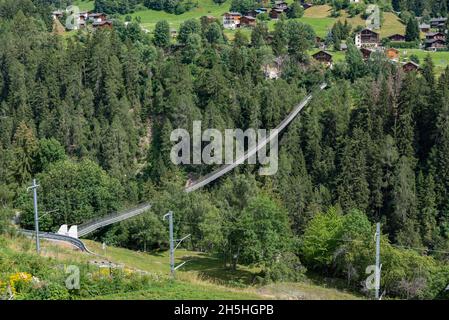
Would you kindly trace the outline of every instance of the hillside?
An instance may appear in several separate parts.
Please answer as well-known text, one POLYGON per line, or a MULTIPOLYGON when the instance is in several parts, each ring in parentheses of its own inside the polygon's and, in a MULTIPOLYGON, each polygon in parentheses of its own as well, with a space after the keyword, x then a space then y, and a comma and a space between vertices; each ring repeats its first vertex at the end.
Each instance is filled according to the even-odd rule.
MULTIPOLYGON (((334 299, 343 300, 360 298, 353 295, 329 288, 325 288, 309 283, 282 283, 263 286, 250 286, 241 282, 246 282, 251 271, 240 266, 238 271, 233 274, 223 271, 219 262, 215 259, 199 253, 185 250, 177 250, 177 263, 184 260, 189 260, 185 268, 177 273, 177 280, 169 280, 168 275, 168 259, 167 252, 144 253, 116 247, 108 247, 103 251, 99 243, 92 241, 86 241, 91 250, 101 253, 101 256, 84 254, 66 245, 42 241, 42 257, 36 257, 32 240, 21 238, 0 237, 0 287, 6 283, 11 276, 20 272, 30 274, 38 278, 40 282, 45 281, 52 287, 63 285, 63 274, 60 274, 60 265, 90 265, 90 273, 106 276, 97 266, 101 264, 109 263, 120 266, 127 273, 142 273, 150 276, 150 280, 143 287, 137 287, 130 290, 123 289, 117 292, 103 284, 103 289, 73 297, 77 299, 188 299, 230 299, 234 300, 243 299, 249 300, 260 299, 294 299, 309 300, 334 299), (230 286, 232 278, 239 286, 230 286), (221 282, 229 284, 227 286, 217 284, 221 282)), ((21 296, 20 291, 17 297, 37 299, 44 296, 37 293, 21 296)), ((96 279, 100 282, 115 275, 96 279)), ((83 285, 81 280, 81 291, 85 291, 83 285)))
MULTIPOLYGON (((118 2, 96 3, 110 15, 91 13, 78 16, 89 21, 87 27, 62 36, 53 35, 49 10, 42 12, 39 0, 21 2, 2 0, 0 23, 0 94, 0 235, 12 234, 11 221, 28 230, 34 230, 37 210, 42 232, 55 232, 65 225, 73 227, 125 210, 107 221, 112 222, 131 215, 139 204, 148 203, 152 206, 138 216, 102 227, 91 234, 87 245, 98 255, 82 254, 69 247, 44 244, 43 257, 35 256, 32 241, 14 237, 1 239, 0 277, 3 294, 12 285, 15 299, 97 299, 101 297, 176 298, 210 298, 261 299, 333 299, 356 298, 340 290, 372 299, 381 290, 384 299, 447 299, 449 278, 449 207, 449 67, 441 74, 445 52, 432 54, 435 62, 424 58, 425 51, 385 49, 385 54, 360 50, 348 40, 346 51, 313 53, 318 50, 316 35, 311 26, 292 19, 276 25, 275 33, 262 26, 244 29, 252 35, 227 42, 219 21, 190 19, 181 24, 175 38, 168 22, 159 22, 153 34, 141 29, 137 19, 126 25, 130 17, 116 15, 118 2), (167 248, 185 238, 177 253, 176 264, 183 263, 174 282, 169 278, 167 248), (69 289, 64 285, 70 267, 81 272, 81 289, 69 289), (258 153, 240 165, 241 145, 247 154, 258 153), (378 270, 382 263, 380 282, 373 282, 373 272, 378 270), (403 58, 420 62, 401 64, 403 58), (269 132, 272 128, 281 128, 283 133, 269 132), (234 133, 231 145, 229 139, 230 127, 234 133)), ((338 23, 334 29, 331 49, 352 35, 351 29, 338 23)), ((359 46, 379 47, 378 35, 368 31, 356 41, 359 46)), ((303 19, 326 22, 327 7, 318 7, 303 19)), ((408 39, 418 39, 417 22, 409 19, 408 39)), ((434 39, 432 49, 443 48, 444 40, 434 39)), ((252 26, 253 19, 243 18, 239 21, 252 26)), ((171 10, 168 1, 162 8, 171 10)))
MULTIPOLYGON (((339 20, 343 22, 346 20, 354 27, 361 26, 365 26, 366 22, 360 15, 351 18, 345 11, 340 11, 340 17, 336 18, 331 18, 331 7, 327 5, 317 5, 305 10, 304 15, 300 20, 311 25, 319 36, 325 36, 334 23, 339 20)), ((383 22, 380 31, 382 38, 397 33, 403 34, 405 31, 405 26, 395 14, 390 12, 384 12, 383 22)))

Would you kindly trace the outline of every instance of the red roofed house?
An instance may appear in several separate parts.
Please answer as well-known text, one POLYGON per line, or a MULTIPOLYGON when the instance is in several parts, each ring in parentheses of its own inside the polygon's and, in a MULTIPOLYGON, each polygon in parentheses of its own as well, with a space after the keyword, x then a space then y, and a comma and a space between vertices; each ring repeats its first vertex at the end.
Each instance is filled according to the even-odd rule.
POLYGON ((399 59, 399 51, 397 49, 393 48, 389 48, 385 50, 385 52, 386 56, 391 60, 398 61, 399 59))

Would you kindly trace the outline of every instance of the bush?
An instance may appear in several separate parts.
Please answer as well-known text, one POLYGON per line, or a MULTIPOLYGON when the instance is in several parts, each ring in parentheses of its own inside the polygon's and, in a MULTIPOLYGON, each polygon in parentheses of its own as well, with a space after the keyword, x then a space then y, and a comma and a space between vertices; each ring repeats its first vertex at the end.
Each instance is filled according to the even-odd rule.
POLYGON ((29 287, 27 291, 19 295, 16 299, 33 300, 66 300, 70 299, 70 294, 66 288, 66 287, 61 284, 53 282, 49 282, 51 283, 46 283, 42 285, 38 284, 39 285, 33 287, 29 287))
POLYGON ((304 275, 306 271, 306 269, 301 263, 299 259, 295 254, 288 252, 282 254, 271 266, 266 272, 264 278, 267 283, 271 281, 276 282, 284 282, 291 281, 296 282, 304 279, 304 275))
MULTIPOLYGON (((307 225, 302 241, 301 248, 302 258, 308 267, 327 273, 331 272, 337 276, 347 279, 348 283, 360 289, 360 283, 364 283, 367 278, 365 271, 367 267, 374 264, 375 246, 373 237, 374 229, 364 213, 357 211, 352 211, 348 214, 344 215, 339 214, 335 209, 331 209, 325 214, 318 214, 307 225)), ((449 267, 428 256, 424 256, 413 250, 393 247, 386 237, 381 237, 381 260, 382 266, 381 287, 389 296, 410 299, 431 299, 445 297, 445 289, 449 281, 449 267)))
POLYGON ((13 215, 13 211, 6 208, 0 208, 0 234, 10 233, 14 230, 13 229, 11 225, 11 220, 13 215))
POLYGON ((420 45, 418 41, 406 42, 396 42, 392 41, 388 43, 389 47, 391 47, 399 49, 412 49, 419 48, 419 44, 420 45))

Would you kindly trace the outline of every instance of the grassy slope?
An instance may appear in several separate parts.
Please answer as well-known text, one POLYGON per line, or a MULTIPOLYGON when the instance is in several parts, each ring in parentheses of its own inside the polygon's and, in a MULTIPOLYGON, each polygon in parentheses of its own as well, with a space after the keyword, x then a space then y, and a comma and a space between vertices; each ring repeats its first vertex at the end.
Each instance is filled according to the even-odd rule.
POLYGON ((184 20, 195 18, 199 18, 202 16, 210 15, 221 19, 222 14, 229 11, 230 5, 230 0, 221 5, 216 4, 211 0, 198 0, 198 7, 191 10, 180 15, 170 14, 163 11, 149 10, 138 11, 130 15, 133 17, 140 17, 142 26, 150 30, 153 30, 156 23, 160 20, 167 20, 169 23, 171 28, 177 29, 184 20))
POLYGON ((81 12, 82 11, 92 11, 94 8, 94 0, 75 0, 73 3, 73 5, 78 6, 81 12))
POLYGON ((268 298, 255 293, 246 292, 235 290, 230 290, 226 288, 221 288, 214 285, 194 284, 184 281, 169 281, 164 283, 158 283, 150 288, 152 290, 144 290, 122 294, 115 294, 97 297, 94 299, 99 300, 259 300, 268 298))
MULTIPOLYGON (((167 252, 153 253, 143 253, 122 248, 108 247, 103 251, 100 244, 92 241, 85 241, 90 249, 102 256, 91 255, 79 252, 69 245, 42 241, 42 258, 41 263, 48 264, 49 267, 63 263, 72 264, 83 264, 94 261, 109 261, 119 264, 123 264, 126 269, 140 270, 159 275, 160 281, 152 283, 146 290, 95 297, 95 299, 232 299, 236 300, 245 299, 337 299, 341 300, 358 299, 358 297, 332 288, 326 288, 322 285, 318 286, 308 282, 300 283, 282 283, 265 286, 251 286, 247 285, 252 277, 254 270, 239 266, 237 271, 233 273, 224 270, 221 263, 218 259, 200 253, 183 250, 177 250, 176 263, 187 260, 191 261, 177 271, 177 281, 168 280, 168 257, 167 252), (229 286, 238 282, 239 286, 229 286)), ((8 275, 19 271, 29 271, 32 265, 22 269, 29 260, 25 257, 35 256, 33 240, 23 238, 5 238, 0 236, 0 260, 6 261, 7 270, 0 270, 0 274, 8 275), (14 252, 21 252, 21 261, 18 265, 12 258, 14 252)))
MULTIPOLYGON (((365 26, 365 20, 362 19, 360 15, 351 18, 342 10, 340 18, 334 18, 330 17, 331 7, 326 5, 310 7, 305 11, 304 16, 300 20, 311 25, 319 36, 325 36, 329 30, 337 20, 344 22, 346 19, 353 27, 360 26, 365 26)), ((384 20, 380 32, 382 37, 388 36, 397 33, 403 34, 405 31, 405 27, 397 16, 392 13, 386 12, 384 15, 384 20)))
MULTIPOLYGON (((225 289, 228 293, 235 295, 245 294, 249 297, 268 299, 289 299, 338 300, 361 299, 352 294, 331 288, 325 288, 308 282, 300 283, 282 283, 259 287, 249 286, 253 273, 257 270, 239 266, 237 271, 233 272, 223 270, 221 262, 216 258, 201 253, 178 249, 175 255, 175 263, 177 264, 183 261, 188 261, 177 273, 177 278, 186 282, 181 284, 169 285, 149 291, 141 291, 120 296, 114 295, 102 298, 141 299, 156 299, 160 293, 169 298, 174 294, 179 299, 197 297, 195 298, 216 299, 220 295, 224 294, 221 290, 225 289), (192 283, 204 288, 202 292, 194 291, 188 286, 192 283), (233 287, 223 287, 224 284, 235 284, 239 283, 239 288, 233 287)), ((117 263, 122 263, 129 267, 156 273, 168 274, 169 270, 168 265, 168 252, 146 253, 138 252, 122 248, 108 247, 103 251, 99 243, 87 240, 86 243, 90 249, 103 255, 108 259, 117 263)))
MULTIPOLYGON (((167 20, 172 28, 178 29, 180 24, 187 19, 196 18, 207 15, 216 16, 219 20, 223 14, 229 10, 231 2, 230 0, 220 5, 213 2, 213 0, 198 0, 198 7, 180 15, 170 14, 163 11, 149 10, 145 10, 137 11, 131 14, 132 17, 140 17, 142 26, 150 31, 154 29, 156 22, 162 20, 167 20)), ((346 19, 353 27, 365 25, 365 21, 359 16, 351 18, 343 11, 340 18, 334 18, 330 17, 330 6, 324 5, 312 7, 306 10, 303 17, 299 20, 312 26, 318 35, 324 37, 328 31, 338 19, 342 21, 346 19)), ((405 27, 400 21, 398 17, 392 13, 384 13, 384 22, 381 31, 382 36, 387 36, 396 33, 404 33, 405 27)), ((86 0, 78 0, 74 3, 82 10, 92 10, 94 6, 94 1, 86 0)), ((225 33, 232 38, 235 31, 226 30, 225 33)), ((268 21, 269 29, 273 29, 275 21, 268 21)))
MULTIPOLYGON (((180 270, 181 274, 187 272, 196 276, 216 282, 225 283, 234 282, 232 283, 250 284, 253 273, 258 269, 253 269, 242 266, 239 266, 239 270, 235 272, 223 272, 222 264, 218 258, 197 252, 189 251, 182 249, 175 250, 175 263, 178 264, 183 262, 187 262, 180 270)), ((162 251, 147 253, 139 252, 117 247, 108 247, 103 251, 99 243, 93 241, 85 240, 88 248, 110 260, 122 263, 133 268, 149 272, 163 274, 169 274, 169 268, 168 262, 169 260, 168 251, 162 251)))
MULTIPOLYGON (((322 36, 326 35, 328 29, 335 23, 336 19, 330 17, 330 6, 323 5, 312 7, 306 10, 304 16, 301 20, 302 21, 311 25, 318 35, 322 36)), ((427 55, 430 54, 435 64, 437 74, 441 74, 449 63, 449 52, 430 52, 418 49, 400 49, 401 55, 400 54, 401 60, 407 60, 414 53, 422 62, 427 55)), ((397 16, 393 13, 385 12, 382 27, 380 31, 381 37, 386 37, 395 33, 404 34, 405 32, 405 27, 397 16)), ((342 12, 342 16, 339 19, 343 22, 346 18, 350 24, 354 27, 358 25, 364 25, 365 23, 363 19, 359 16, 352 18, 348 18, 346 14, 342 12)), ((340 61, 344 59, 344 52, 332 52, 335 61, 340 61)))
MULTIPOLYGON (((166 274, 158 277, 159 281, 151 282, 147 289, 141 291, 116 294, 91 298, 94 299, 213 299, 254 300, 267 298, 256 292, 251 290, 238 289, 230 288, 195 279, 194 277, 185 279, 169 280, 166 274)), ((6 269, 0 269, 0 275, 4 275, 7 279, 11 274, 18 272, 34 272, 29 270, 34 270, 33 264, 37 260, 29 259, 36 256, 34 249, 33 241, 29 239, 19 238, 4 238, 0 236, 0 266, 7 266, 6 269), (14 260, 18 257, 16 253, 20 253, 20 261, 14 260), (30 261, 31 265, 27 265, 30 261)), ((41 243, 41 257, 39 264, 45 265, 49 268, 57 268, 63 264, 77 264, 81 265, 93 260, 98 261, 106 261, 102 257, 81 253, 69 245, 52 243, 43 240, 41 243)), ((135 265, 139 266, 139 254, 136 252, 136 258, 131 260, 136 264, 126 265, 126 268, 133 269, 137 269, 135 265)), ((148 265, 152 266, 157 265, 159 261, 150 257, 148 265)), ((131 251, 122 249, 121 256, 133 255, 131 251)), ((49 282, 55 281, 44 277, 39 277, 41 280, 49 282)))
POLYGON ((400 50, 401 54, 401 59, 405 59, 409 57, 414 54, 415 55, 419 58, 421 63, 424 61, 425 58, 429 53, 432 58, 435 65, 435 69, 437 74, 439 75, 439 74, 443 73, 444 69, 449 65, 449 53, 448 51, 436 52, 430 52, 418 49, 402 49, 400 50))

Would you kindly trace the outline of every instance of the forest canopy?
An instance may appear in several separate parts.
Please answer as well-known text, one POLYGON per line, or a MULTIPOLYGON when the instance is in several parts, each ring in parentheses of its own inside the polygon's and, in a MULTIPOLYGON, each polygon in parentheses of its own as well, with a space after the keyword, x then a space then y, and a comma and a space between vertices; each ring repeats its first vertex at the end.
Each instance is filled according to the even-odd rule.
POLYGON ((81 31, 65 38, 51 33, 50 7, 28 0, 0 0, 0 75, 0 204, 3 208, 0 224, 4 224, 3 211, 20 210, 22 227, 33 228, 32 196, 26 190, 34 177, 39 183, 40 211, 50 212, 42 222, 43 231, 56 231, 62 223, 74 224, 144 202, 152 202, 152 210, 137 218, 113 225, 96 233, 93 237, 111 244, 140 250, 163 249, 167 247, 167 229, 160 217, 171 209, 176 215, 175 234, 192 234, 185 247, 217 255, 229 270, 242 264, 260 267, 260 281, 300 280, 307 270, 323 275, 332 274, 347 281, 350 288, 358 291, 366 268, 373 260, 373 225, 379 221, 382 226, 382 257, 386 274, 383 284, 391 297, 438 298, 444 296, 443 284, 448 282, 449 214, 449 68, 437 77, 432 59, 428 58, 422 63, 422 71, 406 73, 380 52, 365 62, 359 50, 349 40, 346 58, 328 70, 309 57, 316 37, 311 26, 295 20, 278 20, 273 31, 260 21, 248 36, 238 30, 232 42, 226 37, 219 22, 191 19, 181 23, 177 39, 171 39, 166 21, 158 23, 155 34, 144 33, 136 22, 126 24, 116 21, 112 30, 81 31), (204 175, 216 167, 205 165, 176 166, 170 160, 170 134, 175 127, 191 130, 193 120, 201 120, 204 128, 275 128, 300 100, 324 81, 328 84, 328 89, 316 95, 310 104, 280 137, 279 170, 275 176, 257 176, 257 165, 243 165, 209 187, 189 194, 182 191, 187 180, 204 175), (281 70, 278 80, 267 77, 266 70, 275 66, 281 70))

